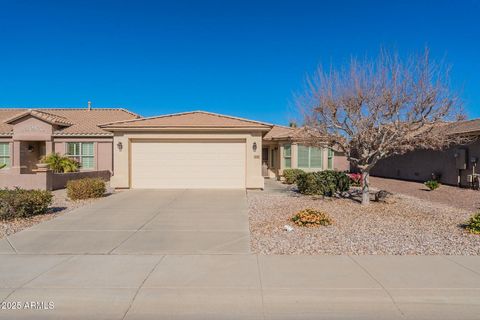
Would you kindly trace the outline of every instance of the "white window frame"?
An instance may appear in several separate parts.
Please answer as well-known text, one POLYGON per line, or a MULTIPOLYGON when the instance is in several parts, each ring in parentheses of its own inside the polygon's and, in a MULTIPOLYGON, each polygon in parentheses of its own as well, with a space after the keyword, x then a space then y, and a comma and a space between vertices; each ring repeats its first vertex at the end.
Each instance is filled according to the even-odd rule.
MULTIPOLYGON (((70 158, 74 159, 80 163, 81 167, 81 169, 88 170, 95 170, 95 143, 93 142, 75 142, 71 141, 73 142, 66 142, 66 155, 70 158), (83 145, 85 144, 91 144, 92 146, 92 155, 83 155, 83 145), (92 161, 93 166, 90 168, 84 168, 83 165, 83 158, 90 158, 94 161, 92 161), (75 154, 69 154, 69 144, 72 144, 79 145, 78 150, 75 150, 75 154)), ((73 148, 76 149, 78 148, 73 148)))
POLYGON ((9 168, 11 165, 11 160, 10 147, 10 143, 8 142, 0 142, 0 145, 6 145, 6 147, 7 153, 4 155, 0 155, 0 164, 5 164, 7 165, 3 168, 9 168))
POLYGON ((329 170, 333 170, 334 168, 334 151, 330 148, 328 148, 327 161, 327 166, 329 170))
POLYGON ((283 152, 284 164, 285 168, 292 168, 292 146, 291 144, 287 144, 283 146, 283 152), (287 164, 287 159, 291 160, 290 161, 290 165, 288 167, 287 164), (288 149, 290 152, 289 156, 288 154, 287 156, 286 151, 288 149), (286 148, 287 146, 288 148, 286 148))
POLYGON ((321 157, 320 160, 321 161, 320 166, 312 166, 312 148, 316 148, 310 146, 298 145, 297 156, 297 158, 298 168, 303 169, 322 169, 323 171, 324 162, 324 158, 323 160, 324 154, 324 148, 319 148, 321 157), (299 156, 301 147, 308 148, 308 166, 300 166, 300 160, 299 156))

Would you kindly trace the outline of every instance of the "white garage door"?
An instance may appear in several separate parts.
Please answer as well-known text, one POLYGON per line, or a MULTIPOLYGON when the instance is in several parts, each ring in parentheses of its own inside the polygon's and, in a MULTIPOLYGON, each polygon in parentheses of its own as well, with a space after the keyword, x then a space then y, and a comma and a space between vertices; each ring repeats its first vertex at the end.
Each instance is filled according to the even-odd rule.
POLYGON ((245 188, 245 164, 246 160, 245 141, 183 141, 179 140, 166 142, 152 141, 133 142, 131 146, 131 188, 166 188, 170 189, 181 188, 245 188))

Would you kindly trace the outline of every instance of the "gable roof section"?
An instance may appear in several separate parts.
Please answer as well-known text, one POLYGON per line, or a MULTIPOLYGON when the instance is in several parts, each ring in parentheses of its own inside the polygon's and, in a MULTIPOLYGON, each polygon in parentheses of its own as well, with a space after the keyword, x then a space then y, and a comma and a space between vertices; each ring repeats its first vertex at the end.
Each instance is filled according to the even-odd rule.
POLYGON ((28 110, 21 112, 14 116, 7 119, 8 120, 3 121, 8 124, 11 124, 17 120, 21 119, 27 116, 32 116, 36 118, 40 119, 48 123, 55 125, 65 126, 69 126, 73 124, 73 123, 69 121, 65 117, 56 115, 44 111, 29 109, 28 110))
POLYGON ((239 129, 259 129, 265 131, 267 131, 271 129, 273 125, 261 122, 235 117, 213 113, 202 111, 194 111, 190 112, 179 113, 124 121, 111 122, 100 126, 103 128, 112 130, 119 129, 193 129, 197 128, 202 129, 218 129, 222 128, 239 129))
POLYGON ((275 125, 264 137, 263 139, 266 140, 281 140, 290 139, 294 136, 295 130, 297 128, 295 128, 280 126, 275 125))
POLYGON ((95 108, 89 110, 85 108, 78 109, 68 108, 60 109, 0 109, 0 136, 12 136, 13 126, 9 123, 29 114, 29 111, 34 116, 48 122, 64 127, 54 132, 54 136, 111 136, 112 133, 100 128, 99 124, 111 121, 121 121, 141 118, 140 116, 124 109, 107 108, 109 109, 95 108))

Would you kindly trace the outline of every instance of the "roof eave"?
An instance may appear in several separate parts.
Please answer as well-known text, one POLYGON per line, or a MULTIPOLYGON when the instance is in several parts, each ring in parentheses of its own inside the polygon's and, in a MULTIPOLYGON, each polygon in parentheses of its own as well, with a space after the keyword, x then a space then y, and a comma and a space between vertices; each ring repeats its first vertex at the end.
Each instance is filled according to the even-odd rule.
POLYGON ((210 131, 208 130, 217 131, 227 130, 236 131, 261 131, 268 132, 270 129, 270 127, 230 127, 208 126, 155 126, 141 126, 131 127, 133 126, 125 127, 109 127, 103 126, 102 129, 109 131, 210 131))

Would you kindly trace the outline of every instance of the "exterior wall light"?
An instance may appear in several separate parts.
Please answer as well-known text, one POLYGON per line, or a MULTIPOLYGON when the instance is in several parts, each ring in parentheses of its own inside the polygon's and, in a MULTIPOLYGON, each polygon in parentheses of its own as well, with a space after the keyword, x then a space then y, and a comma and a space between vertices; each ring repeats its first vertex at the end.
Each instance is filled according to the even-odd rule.
POLYGON ((123 147, 123 146, 122 142, 118 142, 117 145, 118 150, 121 151, 122 151, 123 147))
POLYGON ((257 148, 257 144, 255 141, 252 146, 253 151, 256 152, 257 148))

